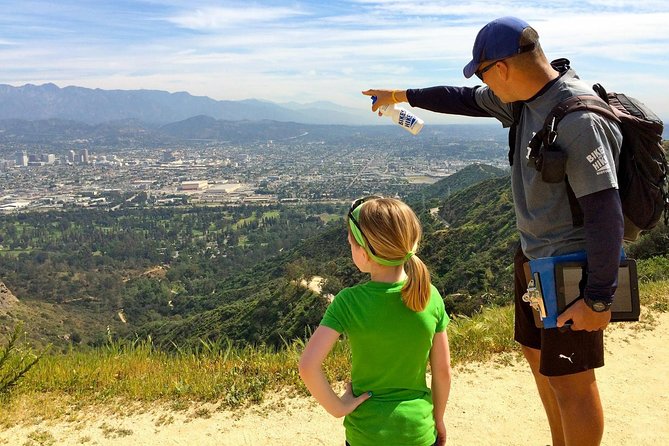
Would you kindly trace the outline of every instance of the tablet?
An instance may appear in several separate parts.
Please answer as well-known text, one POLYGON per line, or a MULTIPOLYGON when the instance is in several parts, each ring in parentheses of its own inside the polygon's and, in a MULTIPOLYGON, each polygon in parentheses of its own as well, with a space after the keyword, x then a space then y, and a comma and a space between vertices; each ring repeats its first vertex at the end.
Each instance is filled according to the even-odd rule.
MULTIPOLYGON (((618 285, 611 308, 612 314, 611 321, 639 321, 640 306, 636 265, 635 259, 627 259, 621 260, 618 272, 618 285)), ((562 312, 580 297, 579 283, 586 275, 586 267, 584 262, 568 262, 555 264, 555 272, 558 313, 562 312)))

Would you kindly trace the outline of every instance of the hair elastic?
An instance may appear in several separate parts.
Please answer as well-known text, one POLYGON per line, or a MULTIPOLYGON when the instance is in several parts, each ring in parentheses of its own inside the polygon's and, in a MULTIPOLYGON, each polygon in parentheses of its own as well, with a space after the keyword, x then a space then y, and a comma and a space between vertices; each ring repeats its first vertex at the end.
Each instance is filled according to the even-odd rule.
MULTIPOLYGON (((359 245, 363 247, 372 260, 381 265, 386 266, 399 266, 404 264, 414 255, 414 251, 409 251, 405 256, 400 259, 390 260, 382 258, 374 254, 370 251, 369 247, 357 226, 349 218, 348 225, 350 230, 354 238, 359 245)), ((359 220, 360 210, 364 204, 364 203, 352 211, 354 217, 359 220)))

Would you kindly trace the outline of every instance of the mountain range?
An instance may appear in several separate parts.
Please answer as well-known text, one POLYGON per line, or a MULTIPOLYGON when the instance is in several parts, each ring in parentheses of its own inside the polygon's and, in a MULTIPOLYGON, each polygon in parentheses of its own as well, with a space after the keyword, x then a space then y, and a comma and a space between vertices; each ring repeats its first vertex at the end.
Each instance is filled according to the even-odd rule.
POLYGON ((419 137, 415 137, 397 126, 362 126, 310 124, 269 120, 253 121, 249 120, 235 121, 214 118, 204 115, 197 115, 183 120, 162 125, 150 124, 134 119, 128 119, 92 124, 76 121, 52 118, 39 120, 11 119, 0 120, 0 153, 21 145, 29 147, 35 145, 58 147, 69 147, 73 144, 84 144, 88 147, 109 147, 113 146, 134 147, 164 146, 174 143, 205 141, 224 141, 243 144, 268 141, 297 140, 301 142, 327 142, 332 143, 376 140, 390 138, 400 141, 414 143, 427 142, 446 145, 459 141, 495 141, 502 143, 505 138, 505 130, 500 127, 491 125, 469 124, 432 125, 424 129, 419 137))
POLYGON ((154 90, 111 90, 91 89, 73 86, 61 88, 53 84, 35 85, 27 84, 19 87, 0 85, 0 149, 39 145, 56 147, 68 147, 77 142, 91 147, 100 146, 160 146, 187 141, 225 141, 235 143, 249 143, 272 140, 277 141, 299 138, 303 141, 323 141, 330 142, 360 138, 365 139, 391 136, 406 140, 471 140, 473 135, 480 140, 503 140, 507 131, 495 123, 445 124, 430 123, 417 138, 387 120, 380 118, 366 108, 360 110, 343 108, 335 104, 322 101, 309 104, 288 103, 278 104, 260 100, 220 101, 183 92, 176 93, 154 90))
MULTIPOLYGON (((324 125, 390 125, 389 120, 379 118, 366 107, 348 108, 326 101, 302 104, 293 102, 279 104, 264 100, 252 99, 235 101, 229 100, 217 100, 204 96, 195 96, 185 92, 170 92, 158 90, 113 90, 93 89, 75 86, 60 87, 52 83, 39 85, 29 84, 18 86, 0 84, 0 122, 7 120, 37 121, 52 120, 74 121, 93 126, 108 123, 140 122, 146 125, 158 127, 203 115, 223 122, 258 121, 269 121, 324 125)), ((429 119, 431 125, 445 124, 444 115, 423 111, 432 115, 429 119)), ((487 124, 481 121, 470 121, 475 124, 490 125, 497 124, 494 120, 487 124)))
POLYGON ((60 87, 52 83, 40 85, 27 84, 17 87, 0 83, 0 120, 16 119, 33 121, 37 120, 58 119, 76 121, 92 125, 108 122, 132 119, 151 124, 160 125, 184 120, 199 115, 205 115, 219 120, 234 121, 249 120, 253 121, 266 120, 312 124, 334 124, 341 125, 364 124, 378 124, 380 119, 367 109, 361 110, 345 108, 333 103, 323 101, 307 104, 290 103, 280 104, 254 99, 235 101, 214 99, 202 96, 194 96, 186 92, 173 93, 157 90, 114 90, 92 89, 74 86, 60 87))

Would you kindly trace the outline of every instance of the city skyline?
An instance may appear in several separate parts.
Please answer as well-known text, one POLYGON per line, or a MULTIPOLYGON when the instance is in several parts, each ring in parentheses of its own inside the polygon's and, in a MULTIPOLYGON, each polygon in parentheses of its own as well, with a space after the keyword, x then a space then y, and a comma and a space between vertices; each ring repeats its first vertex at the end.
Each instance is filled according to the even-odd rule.
POLYGON ((148 89, 182 91, 219 100, 261 99, 278 103, 327 101, 354 108, 366 108, 370 102, 359 91, 369 88, 408 88, 447 84, 473 87, 479 80, 463 78, 462 67, 471 59, 471 46, 478 30, 492 18, 512 14, 523 18, 538 30, 544 50, 549 58, 567 57, 583 79, 604 84, 609 90, 625 92, 642 100, 662 117, 669 118, 669 92, 666 87, 669 68, 669 33, 662 31, 669 20, 669 3, 662 1, 618 1, 612 0, 537 2, 502 1, 494 5, 481 1, 459 1, 405 2, 393 0, 358 0, 333 3, 322 1, 272 1, 242 2, 126 0, 101 3, 79 0, 65 0, 55 3, 42 0, 7 0, 1 19, 0 60, 5 68, 0 76, 0 83, 16 86, 52 82, 61 87, 75 85, 90 88, 131 90, 148 89))

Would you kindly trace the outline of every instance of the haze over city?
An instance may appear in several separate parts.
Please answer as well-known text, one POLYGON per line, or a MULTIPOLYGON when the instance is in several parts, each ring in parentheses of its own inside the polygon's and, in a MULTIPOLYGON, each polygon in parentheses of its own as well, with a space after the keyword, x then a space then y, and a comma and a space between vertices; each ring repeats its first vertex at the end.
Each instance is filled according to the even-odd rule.
MULTIPOLYGON (((107 89, 155 89, 173 92, 183 91, 220 100, 263 99, 278 103, 328 101, 355 108, 368 107, 368 99, 359 92, 370 87, 405 88, 446 84, 475 86, 477 79, 463 79, 462 68, 471 58, 471 46, 478 30, 492 18, 512 14, 525 19, 540 32, 543 47, 549 58, 567 57, 584 80, 603 83, 609 90, 625 92, 641 99, 665 119, 669 116, 669 91, 666 87, 669 68, 669 33, 664 31, 669 20, 669 4, 665 1, 580 1, 526 2, 449 1, 409 2, 392 0, 314 1, 183 1, 127 0, 111 2, 27 0, 7 0, 1 17, 0 60, 3 66, 0 82, 16 86, 52 82, 61 87, 71 85, 107 89)), ((451 116, 440 122, 462 122, 451 116)))

